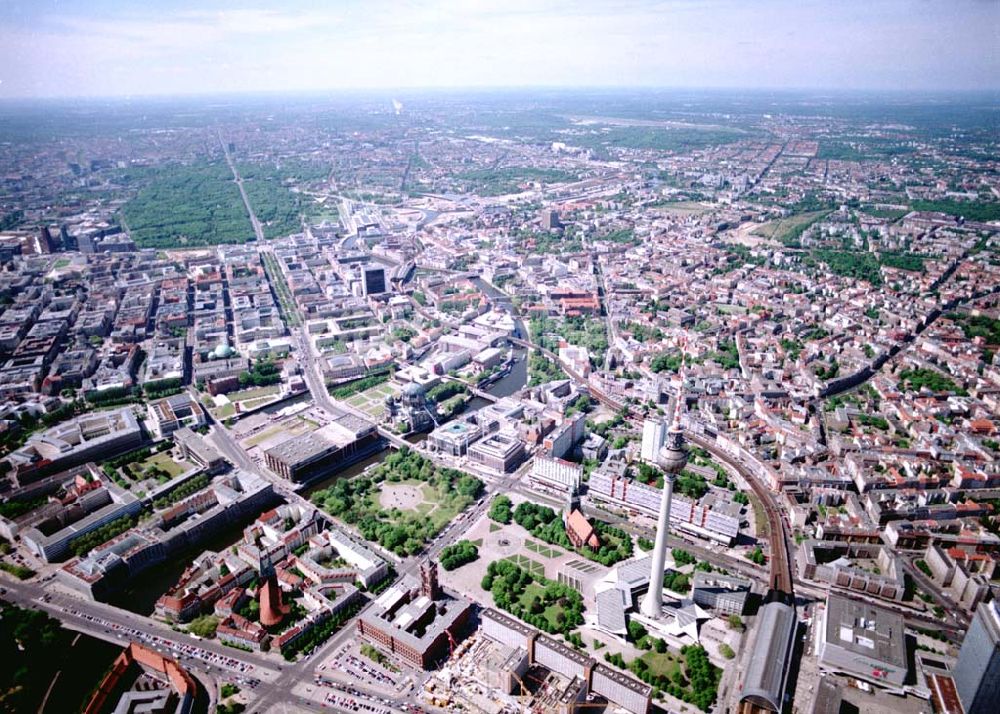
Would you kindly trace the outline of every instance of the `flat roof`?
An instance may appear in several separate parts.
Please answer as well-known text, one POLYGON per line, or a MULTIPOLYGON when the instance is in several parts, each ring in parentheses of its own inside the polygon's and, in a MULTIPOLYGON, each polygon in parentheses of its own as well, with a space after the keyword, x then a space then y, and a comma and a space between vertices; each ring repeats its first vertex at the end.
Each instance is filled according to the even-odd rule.
POLYGON ((906 669, 905 641, 904 636, 905 623, 902 615, 881 607, 831 594, 827 600, 825 636, 826 642, 851 652, 901 668, 906 669))
POLYGON ((539 643, 544 644, 554 650, 559 654, 582 666, 590 662, 592 658, 588 655, 580 652, 544 634, 540 634, 536 640, 536 648, 539 643))
POLYGON ((373 428, 371 423, 351 413, 345 413, 334 420, 336 424, 357 434, 362 433, 373 428))
POLYGON ((652 555, 647 555, 640 558, 622 563, 618 568, 617 588, 621 589, 628 589, 630 590, 648 585, 650 576, 652 559, 652 555))
POLYGON ((693 588, 715 588, 733 591, 750 590, 752 586, 752 582, 748 579, 711 572, 694 571, 694 577, 692 582, 693 588))
POLYGON ((463 421, 456 420, 448 423, 441 427, 439 427, 437 431, 446 434, 464 434, 472 429, 471 425, 463 421))
POLYGON ((595 672, 598 672, 619 684, 642 696, 650 696, 653 687, 606 665, 602 663, 598 663, 594 668, 595 672))
POLYGON ((434 602, 421 596, 404 606, 394 621, 387 620, 388 611, 382 607, 383 597, 381 597, 361 615, 360 620, 365 625, 390 635, 418 651, 424 652, 473 605, 464 597, 447 595, 434 602), (410 615, 416 615, 420 613, 433 612, 433 618, 428 622, 420 635, 415 634, 410 628, 415 619, 411 619, 410 615))
POLYGON ((498 610, 492 608, 488 608, 481 613, 481 618, 490 619, 502 625, 527 636, 537 631, 535 629, 508 615, 498 610))
POLYGON ((293 437, 267 450, 267 454, 285 464, 292 465, 305 462, 338 448, 337 445, 314 432, 310 432, 297 437, 293 437))

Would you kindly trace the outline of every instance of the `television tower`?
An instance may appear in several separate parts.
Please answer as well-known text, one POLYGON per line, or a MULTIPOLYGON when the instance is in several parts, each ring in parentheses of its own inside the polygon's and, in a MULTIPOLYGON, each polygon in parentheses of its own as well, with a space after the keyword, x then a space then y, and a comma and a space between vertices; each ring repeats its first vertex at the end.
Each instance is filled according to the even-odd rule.
POLYGON ((675 398, 674 416, 664 444, 657 454, 656 462, 664 474, 664 480, 658 519, 656 536, 652 559, 649 588, 640 606, 640 612, 647 617, 660 618, 662 611, 662 594, 672 493, 676 477, 685 468, 688 456, 685 448, 681 417, 684 396, 683 361, 680 372, 680 381, 675 398))

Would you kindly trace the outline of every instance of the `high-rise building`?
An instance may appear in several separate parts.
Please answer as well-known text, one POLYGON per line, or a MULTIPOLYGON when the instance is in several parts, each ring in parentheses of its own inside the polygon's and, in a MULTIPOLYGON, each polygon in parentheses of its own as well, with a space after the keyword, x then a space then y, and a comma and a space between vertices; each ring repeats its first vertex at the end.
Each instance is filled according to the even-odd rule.
POLYGON ((979 604, 975 612, 970 626, 963 641, 954 670, 954 678, 958 694, 966 714, 985 714, 991 711, 995 712, 1000 696, 1000 611, 997 600, 979 604))
POLYGON ((647 617, 658 618, 662 613, 662 594, 665 571, 665 560, 673 484, 677 476, 686 466, 687 458, 680 418, 682 401, 679 397, 676 402, 673 422, 667 435, 665 445, 659 450, 656 460, 657 464, 664 473, 664 484, 659 511, 656 536, 651 566, 649 588, 640 606, 641 613, 647 617))
POLYGON ((53 237, 48 227, 44 226, 39 231, 37 243, 38 253, 47 254, 54 252, 56 245, 53 237))
POLYGON ((381 294, 386 292, 386 285, 385 270, 383 267, 374 265, 367 265, 362 268, 362 287, 364 295, 374 295, 381 294))
POLYGON ((662 419, 646 419, 643 425, 643 429, 640 455, 643 461, 654 463, 659 452, 664 443, 666 435, 666 425, 662 419))
POLYGON ((581 465, 560 459, 541 456, 536 456, 532 466, 532 470, 529 477, 531 484, 535 487, 545 491, 564 494, 574 494, 579 490, 582 479, 583 469, 581 465))
POLYGON ((542 209, 540 218, 542 227, 546 230, 553 230, 562 226, 561 224, 558 212, 552 209, 542 209))

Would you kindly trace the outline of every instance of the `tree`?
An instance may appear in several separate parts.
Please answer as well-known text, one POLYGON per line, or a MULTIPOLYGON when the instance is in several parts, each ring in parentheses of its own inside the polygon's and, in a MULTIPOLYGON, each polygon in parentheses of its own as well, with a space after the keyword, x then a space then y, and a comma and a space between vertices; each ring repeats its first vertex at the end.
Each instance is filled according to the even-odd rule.
POLYGON ((482 483, 477 479, 454 469, 439 468, 418 453, 404 448, 390 455, 377 467, 356 478, 338 481, 328 488, 312 493, 312 501, 346 523, 356 526, 365 539, 377 542, 383 547, 403 556, 419 552, 430 539, 439 532, 443 524, 427 518, 417 513, 380 508, 376 496, 380 483, 384 481, 397 482, 411 479, 427 483, 440 495, 440 503, 456 512, 462 511, 477 499, 482 490, 482 483))
POLYGON ((273 361, 266 359, 255 362, 250 371, 242 372, 239 376, 240 385, 244 387, 260 387, 275 384, 281 382, 281 377, 279 368, 273 361))
POLYGON ((685 550, 677 548, 673 548, 671 552, 675 562, 679 566, 696 563, 696 558, 685 550))
MULTIPOLYGON (((38 687, 30 664, 52 656, 58 644, 66 641, 61 635, 62 631, 58 621, 39 610, 25 609, 3 602, 0 605, 0 657, 5 664, 0 670, 0 691, 4 692, 3 710, 8 711, 18 711, 26 709, 25 701, 34 695, 32 691, 38 687)), ((44 688, 38 694, 40 700, 44 688)))
POLYGON ((441 551, 440 560, 441 567, 447 571, 453 570, 478 558, 478 547, 468 540, 461 540, 454 544, 447 546, 441 551))
POLYGON ((491 593, 496 606, 513 614, 546 632, 568 634, 583 622, 583 606, 581 594, 566 585, 540 578, 538 583, 542 588, 542 593, 536 596, 540 599, 541 612, 533 612, 537 607, 530 599, 526 607, 520 603, 527 587, 536 581, 536 577, 526 570, 508 560, 499 560, 490 563, 481 585, 491 593), (555 611, 550 616, 544 613, 551 608, 555 611))
POLYGON ((719 651, 722 656, 727 659, 731 659, 735 658, 735 652, 728 644, 724 643, 720 645, 719 651))
POLYGON ((594 528, 601 541, 601 546, 595 550, 588 548, 575 549, 570 541, 561 518, 557 512, 545 506, 525 502, 518 505, 513 514, 513 520, 527 530, 533 535, 547 543, 570 550, 574 550, 584 557, 607 566, 628 558, 632 553, 632 540, 630 535, 622 530, 601 522, 594 522, 594 528))
POLYGON ((618 652, 610 653, 612 652, 605 652, 604 658, 607 662, 622 669, 627 668, 622 654, 618 652))
POLYGON ((627 628, 629 639, 634 642, 637 642, 648 634, 648 632, 642 624, 635 620, 630 620, 628 623, 627 628))
POLYGON ((743 622, 740 616, 734 613, 729 615, 728 620, 728 625, 730 629, 737 630, 742 630, 744 626, 743 622))
POLYGON ((650 369, 654 372, 670 371, 675 373, 679 371, 682 361, 682 357, 680 353, 668 354, 670 353, 661 353, 652 359, 650 363, 650 369))
POLYGON ((690 588, 690 580, 687 575, 676 571, 670 571, 664 575, 664 587, 672 591, 680 593, 686 593, 690 588))

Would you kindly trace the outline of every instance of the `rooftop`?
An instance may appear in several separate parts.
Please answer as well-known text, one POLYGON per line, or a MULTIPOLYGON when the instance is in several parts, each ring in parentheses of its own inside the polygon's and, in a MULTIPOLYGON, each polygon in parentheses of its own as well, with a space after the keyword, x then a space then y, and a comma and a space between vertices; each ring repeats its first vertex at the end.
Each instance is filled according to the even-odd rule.
POLYGON ((299 436, 293 437, 267 450, 267 454, 285 464, 298 464, 318 458, 339 448, 336 444, 324 438, 316 432, 310 432, 299 436))
POLYGON ((761 607, 758 616, 757 631, 752 655, 744 677, 741 700, 747 699, 770 707, 775 711, 781 711, 788 668, 788 659, 790 655, 797 623, 794 608, 781 602, 771 602, 761 607))
POLYGON ((901 615, 885 608, 878 607, 859 601, 831 594, 827 601, 825 636, 827 642, 852 652, 900 668, 906 668, 906 652, 904 638, 905 623, 901 615))

